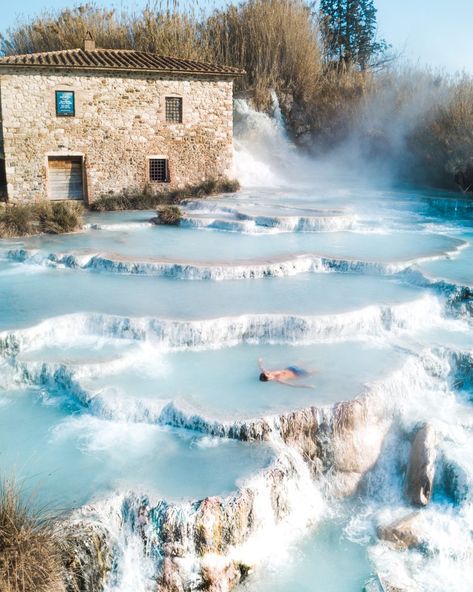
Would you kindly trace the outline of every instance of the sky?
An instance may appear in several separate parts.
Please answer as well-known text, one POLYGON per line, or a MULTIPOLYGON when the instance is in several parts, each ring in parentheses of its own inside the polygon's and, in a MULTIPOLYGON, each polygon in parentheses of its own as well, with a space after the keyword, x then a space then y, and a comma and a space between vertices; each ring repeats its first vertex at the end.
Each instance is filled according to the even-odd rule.
POLYGON ((417 63, 430 65, 450 71, 466 71, 473 74, 473 0, 374 0, 378 11, 378 28, 380 36, 384 37, 404 58, 417 63))
MULTIPOLYGON (((473 74, 473 0, 397 0, 374 0, 378 11, 378 31, 402 58, 409 61, 450 71, 466 71, 473 74)), ((18 17, 29 17, 45 10, 76 6, 81 2, 66 0, 0 0, 0 32, 4 32, 10 26, 14 24, 18 17)), ((96 0, 96 4, 103 6, 140 8, 146 4, 146 0, 96 0)), ((224 0, 216 0, 216 4, 222 5, 224 0)), ((186 3, 181 0, 181 5, 186 3)))

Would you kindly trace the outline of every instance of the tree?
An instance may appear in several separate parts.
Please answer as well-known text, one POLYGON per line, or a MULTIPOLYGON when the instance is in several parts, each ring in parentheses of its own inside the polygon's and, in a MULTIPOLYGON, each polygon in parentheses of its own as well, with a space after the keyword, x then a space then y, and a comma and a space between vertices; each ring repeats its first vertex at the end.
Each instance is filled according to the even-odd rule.
POLYGON ((365 69, 377 59, 388 47, 385 41, 377 39, 377 24, 376 15, 377 11, 374 5, 374 0, 320 0, 320 26, 327 61, 334 61, 340 64, 357 64, 361 69, 365 69))

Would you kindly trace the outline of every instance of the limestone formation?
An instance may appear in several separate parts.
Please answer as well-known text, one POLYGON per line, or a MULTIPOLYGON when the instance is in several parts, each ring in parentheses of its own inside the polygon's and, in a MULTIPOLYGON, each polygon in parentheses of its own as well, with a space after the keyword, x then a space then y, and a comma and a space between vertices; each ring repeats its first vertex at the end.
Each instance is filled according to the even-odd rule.
POLYGON ((184 588, 182 580, 179 573, 179 568, 176 559, 169 556, 166 556, 163 561, 161 572, 158 582, 159 586, 158 589, 164 592, 184 592, 184 588))
POLYGON ((414 505, 419 505, 424 506, 428 504, 431 498, 433 485, 435 474, 435 464, 437 455, 436 444, 436 435, 432 426, 426 424, 417 431, 411 449, 407 473, 407 496, 414 505))
POLYGON ((423 542, 419 534, 419 523, 421 519, 419 512, 414 512, 388 525, 378 527, 378 537, 383 540, 393 544, 398 550, 417 548, 421 547, 423 542))
POLYGON ((279 428, 283 441, 288 445, 296 449, 301 455, 305 462, 309 463, 314 472, 316 472, 320 455, 320 451, 317 440, 318 424, 317 414, 315 408, 308 408, 286 414, 280 416, 279 421, 279 428))
MULTIPOLYGON (((241 422, 226 426, 214 423, 202 427, 213 435, 225 436, 243 440, 269 440, 277 434, 285 444, 297 451, 308 465, 315 477, 329 470, 335 482, 335 487, 340 495, 349 495, 355 492, 362 478, 375 464, 379 457, 384 440, 391 423, 381 400, 371 396, 364 396, 359 398, 337 404, 331 409, 324 411, 315 407, 311 407, 279 415, 272 420, 256 420, 241 422)), ((188 425, 181 421, 179 425, 188 425)))
MULTIPOLYGON (((162 592, 191 592, 198 589, 213 592, 228 592, 251 572, 256 560, 244 550, 252 539, 268 521, 277 525, 289 519, 300 503, 307 503, 308 499, 293 501, 294 490, 303 490, 307 481, 329 471, 340 495, 352 494, 356 490, 362 478, 376 463, 389 425, 382 402, 375 397, 365 396, 323 410, 312 407, 265 418, 228 424, 187 415, 170 407, 165 415, 167 423, 200 430, 214 436, 227 437, 249 441, 273 441, 281 452, 273 464, 259 475, 257 479, 228 497, 211 497, 192 503, 174 504, 161 500, 147 511, 147 522, 143 538, 146 551, 152 556, 161 558, 158 574, 158 589, 162 592), (262 503, 264 508, 264 525, 258 517, 262 503)), ((138 516, 143 502, 137 500, 135 510, 132 501, 128 505, 128 514, 138 516)), ((95 588, 85 587, 85 592, 96 592, 95 588)), ((96 573, 105 573, 103 569, 94 567, 96 573)), ((91 566, 97 558, 90 557, 91 566)))
POLYGON ((64 579, 67 592, 102 592, 108 576, 112 568, 113 554, 109 533, 97 523, 88 523, 84 521, 79 523, 67 523, 63 531, 62 537, 62 560, 64 568, 64 579))
POLYGON ((372 577, 366 582, 363 588, 363 592, 421 592, 416 588, 415 588, 410 585, 407 587, 404 586, 400 587, 399 584, 394 585, 384 579, 386 578, 376 575, 372 577))
POLYGON ((367 396, 338 404, 335 409, 334 428, 334 464, 337 469, 344 472, 364 474, 374 466, 380 454, 383 441, 388 429, 389 425, 385 418, 384 408, 380 408, 379 402, 373 397, 367 396))

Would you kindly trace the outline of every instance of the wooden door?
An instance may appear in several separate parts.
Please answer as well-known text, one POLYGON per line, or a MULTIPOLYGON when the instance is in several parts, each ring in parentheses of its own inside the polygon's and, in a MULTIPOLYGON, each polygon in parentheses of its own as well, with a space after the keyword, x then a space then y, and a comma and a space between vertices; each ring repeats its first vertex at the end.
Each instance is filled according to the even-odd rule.
POLYGON ((82 157, 70 156, 72 157, 62 156, 48 158, 48 197, 52 200, 63 200, 67 199, 74 200, 82 200, 84 197, 83 182, 83 161, 82 157))

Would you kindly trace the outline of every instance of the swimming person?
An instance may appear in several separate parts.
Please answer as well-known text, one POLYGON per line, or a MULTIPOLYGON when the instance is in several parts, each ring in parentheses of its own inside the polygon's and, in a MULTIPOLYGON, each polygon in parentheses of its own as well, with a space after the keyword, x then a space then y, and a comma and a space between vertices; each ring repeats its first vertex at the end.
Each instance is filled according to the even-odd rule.
POLYGON ((302 384, 293 384, 291 381, 301 378, 305 378, 313 374, 313 371, 309 371, 296 365, 291 365, 284 369, 271 371, 264 368, 262 363, 262 359, 260 357, 258 364, 261 371, 259 376, 259 380, 264 382, 268 381, 272 381, 289 386, 299 388, 315 388, 314 385, 302 384))

